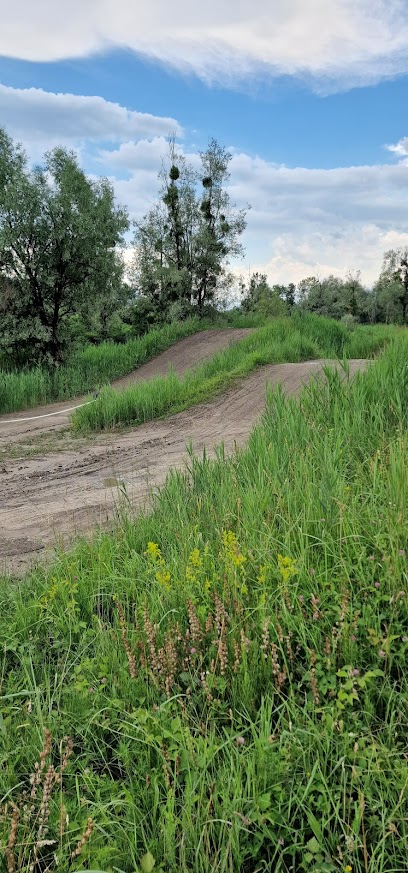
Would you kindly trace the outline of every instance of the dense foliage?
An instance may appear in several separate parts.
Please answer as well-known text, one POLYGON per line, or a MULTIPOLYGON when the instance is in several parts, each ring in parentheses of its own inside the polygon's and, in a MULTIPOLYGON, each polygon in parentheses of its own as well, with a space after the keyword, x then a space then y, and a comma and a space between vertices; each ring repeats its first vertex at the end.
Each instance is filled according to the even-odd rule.
POLYGON ((381 273, 373 288, 369 290, 362 284, 359 273, 348 273, 345 279, 332 275, 321 278, 312 275, 300 281, 296 287, 292 282, 287 285, 270 284, 266 274, 254 273, 247 283, 241 283, 242 309, 246 312, 257 312, 266 316, 288 314, 294 311, 314 313, 318 315, 341 320, 348 324, 357 323, 368 324, 383 323, 408 324, 408 249, 398 249, 385 252, 381 273))
POLYGON ((56 148, 45 156, 44 166, 29 170, 26 157, 0 127, 0 348, 5 350, 18 362, 61 362, 70 338, 70 318, 99 311, 103 323, 128 294, 123 284, 123 263, 117 252, 128 225, 126 211, 115 205, 113 190, 107 180, 91 181, 80 168, 75 155, 61 148, 56 148))

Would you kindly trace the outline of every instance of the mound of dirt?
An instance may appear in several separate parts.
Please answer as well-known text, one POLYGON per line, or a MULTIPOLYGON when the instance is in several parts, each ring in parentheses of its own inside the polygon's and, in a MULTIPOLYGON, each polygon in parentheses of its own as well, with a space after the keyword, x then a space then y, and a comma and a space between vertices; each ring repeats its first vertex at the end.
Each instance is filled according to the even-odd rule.
MULTIPOLYGON (((212 357, 219 351, 249 335, 253 330, 244 328, 203 331, 178 341, 158 356, 127 375, 113 382, 113 387, 120 389, 126 387, 136 381, 142 381, 165 375, 171 370, 181 375, 199 363, 212 357)), ((35 436, 65 429, 69 426, 69 414, 72 409, 84 402, 87 398, 83 397, 33 408, 28 411, 0 416, 0 448, 13 442, 20 443, 35 436)))

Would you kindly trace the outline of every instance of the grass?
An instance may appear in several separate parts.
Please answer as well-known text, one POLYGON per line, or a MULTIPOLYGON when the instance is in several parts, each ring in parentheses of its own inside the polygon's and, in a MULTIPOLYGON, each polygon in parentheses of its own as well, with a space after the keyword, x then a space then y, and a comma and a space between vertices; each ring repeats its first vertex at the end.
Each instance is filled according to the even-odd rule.
POLYGON ((105 384, 130 372, 165 350, 178 340, 207 328, 209 324, 196 318, 154 329, 141 337, 124 343, 106 342, 96 346, 89 345, 76 353, 68 363, 52 371, 43 367, 39 367, 17 372, 11 372, 0 369, 0 415, 54 401, 69 399, 98 388, 105 384))
POLYGON ((284 362, 296 362, 316 358, 344 356, 351 357, 370 357, 395 335, 398 329, 389 326, 361 327, 351 330, 335 321, 311 315, 289 318, 275 319, 243 340, 232 345, 180 377, 173 373, 144 382, 136 383, 122 390, 116 390, 109 386, 103 388, 97 401, 79 409, 72 416, 72 430, 81 432, 105 430, 124 425, 136 425, 163 415, 177 412, 209 398, 219 391, 224 390, 234 381, 247 375, 254 369, 262 365, 284 362))
POLYGON ((9 871, 99 871, 171 873, 285 873, 294 872, 399 873, 406 868, 408 756, 408 655, 407 497, 408 336, 402 331, 370 369, 349 381, 328 370, 326 383, 305 388, 297 402, 275 391, 246 449, 226 460, 221 449, 216 461, 191 457, 188 471, 171 473, 149 516, 118 518, 117 530, 60 555, 51 569, 39 569, 22 582, 3 581, 0 610, 1 662, 0 801, 2 805, 1 836, 9 871))

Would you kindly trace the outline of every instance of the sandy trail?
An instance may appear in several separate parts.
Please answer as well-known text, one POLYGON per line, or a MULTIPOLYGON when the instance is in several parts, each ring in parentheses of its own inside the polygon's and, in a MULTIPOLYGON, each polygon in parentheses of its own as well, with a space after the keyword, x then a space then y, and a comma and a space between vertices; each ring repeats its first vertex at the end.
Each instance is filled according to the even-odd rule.
MULTIPOLYGON (((237 446, 243 445, 264 408, 266 383, 272 386, 280 383, 287 394, 297 393, 305 382, 322 371, 323 361, 310 361, 298 364, 271 365, 255 371, 241 383, 213 401, 197 406, 163 421, 153 421, 125 434, 98 435, 77 449, 56 452, 30 459, 6 461, 0 477, 0 570, 19 573, 36 560, 43 559, 56 543, 68 543, 76 534, 107 524, 120 500, 120 486, 125 486, 128 500, 136 511, 146 506, 152 489, 162 484, 170 468, 183 466, 186 459, 186 446, 191 443, 195 452, 200 454, 204 448, 209 455, 214 454, 214 448, 222 442, 229 453, 237 446)), ((350 361, 351 374, 366 366, 365 360, 350 361)))

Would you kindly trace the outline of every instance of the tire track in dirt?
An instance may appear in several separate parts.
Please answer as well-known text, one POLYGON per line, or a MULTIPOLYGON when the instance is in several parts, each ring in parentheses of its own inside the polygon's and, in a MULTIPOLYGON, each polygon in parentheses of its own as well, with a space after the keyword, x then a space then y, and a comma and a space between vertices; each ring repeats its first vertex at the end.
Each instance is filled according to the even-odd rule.
MULTIPOLYGON (((178 414, 166 420, 149 422, 126 434, 97 435, 78 449, 58 452, 25 460, 7 461, 0 475, 0 570, 18 573, 26 569, 27 565, 50 554, 55 543, 66 544, 76 535, 108 524, 120 502, 121 487, 126 487, 126 502, 136 511, 147 507, 152 490, 162 485, 170 468, 183 467, 187 457, 186 446, 190 444, 198 455, 205 449, 209 456, 214 455, 215 447, 222 442, 227 453, 244 444, 264 408, 266 385, 274 386, 280 383, 287 394, 296 394, 305 382, 322 372, 324 361, 310 361, 305 363, 270 365, 257 370, 222 396, 178 414)), ((366 366, 365 360, 350 361, 351 374, 366 366)))

